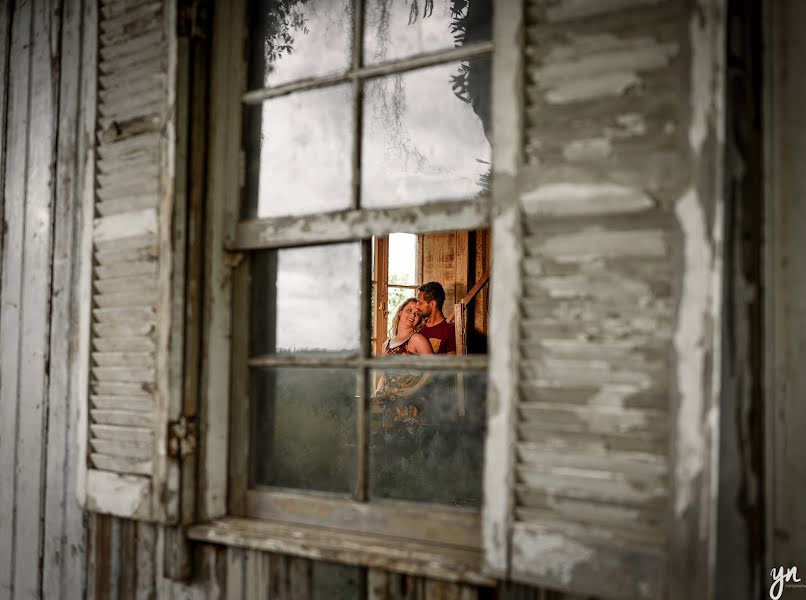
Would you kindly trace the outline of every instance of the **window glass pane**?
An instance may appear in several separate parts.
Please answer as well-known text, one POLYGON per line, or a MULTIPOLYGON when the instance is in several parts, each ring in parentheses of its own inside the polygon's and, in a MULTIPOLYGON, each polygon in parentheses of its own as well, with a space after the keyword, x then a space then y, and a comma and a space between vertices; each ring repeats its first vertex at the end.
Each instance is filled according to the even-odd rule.
POLYGON ((490 62, 488 56, 470 61, 456 62, 370 80, 365 83, 362 143, 362 205, 366 207, 383 207, 422 204, 433 201, 473 197, 485 191, 489 177, 491 153, 490 140, 491 129, 489 95, 490 62))
POLYGON ((359 347, 360 292, 360 246, 357 242, 256 252, 251 255, 250 355, 285 353, 356 351, 359 347))
POLYGON ((373 64, 444 50, 491 39, 492 0, 412 0, 408 2, 389 0, 365 0, 364 64, 373 64))
POLYGON ((305 78, 328 75, 345 71, 349 68, 351 60, 352 22, 352 3, 348 0, 251 0, 249 21, 251 54, 249 74, 249 85, 251 89, 274 86, 305 78))
POLYGON ((414 285, 416 281, 417 235, 402 233, 393 233, 388 236, 389 244, 389 249, 388 253, 389 259, 388 272, 390 284, 414 285))
POLYGON ((486 372, 454 372, 395 369, 375 372, 374 379, 377 383, 371 409, 370 493, 372 497, 397 499, 477 507, 481 505, 486 381, 486 372))
POLYGON ((244 218, 260 218, 308 214, 343 209, 351 206, 353 117, 351 85, 345 84, 270 99, 260 105, 248 107, 245 112, 245 141, 248 160, 244 218))
POLYGON ((250 374, 250 397, 252 409, 252 437, 251 468, 253 485, 264 485, 342 493, 351 493, 354 486, 356 453, 355 399, 357 388, 356 372, 352 369, 278 368, 274 369, 251 369, 250 374))

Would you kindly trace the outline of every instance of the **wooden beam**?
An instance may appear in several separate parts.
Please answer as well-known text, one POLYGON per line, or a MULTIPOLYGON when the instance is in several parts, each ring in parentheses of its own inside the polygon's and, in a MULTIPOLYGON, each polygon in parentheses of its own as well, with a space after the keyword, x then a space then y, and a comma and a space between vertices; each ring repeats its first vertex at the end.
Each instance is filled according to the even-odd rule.
POLYGON ((459 201, 442 201, 420 206, 383 209, 371 209, 353 210, 306 216, 241 221, 237 226, 234 240, 226 249, 232 251, 240 251, 267 248, 273 248, 343 241, 387 235, 391 233, 409 230, 416 225, 418 233, 471 229, 488 226, 490 218, 490 200, 487 196, 459 201))

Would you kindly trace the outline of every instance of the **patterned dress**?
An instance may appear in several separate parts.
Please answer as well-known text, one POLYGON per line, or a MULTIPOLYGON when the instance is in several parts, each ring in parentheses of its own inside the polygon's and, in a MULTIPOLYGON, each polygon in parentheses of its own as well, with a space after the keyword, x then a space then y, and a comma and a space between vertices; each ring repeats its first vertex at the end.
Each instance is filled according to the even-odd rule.
MULTIPOLYGON (((424 423, 422 411, 424 400, 418 393, 406 393, 421 381, 423 374, 406 371, 387 372, 384 375, 384 384, 378 401, 383 414, 382 423, 382 430, 389 433, 406 431, 411 434, 424 423)), ((391 339, 384 344, 384 356, 416 354, 409 350, 408 344, 414 334, 398 345, 391 348, 391 339)))

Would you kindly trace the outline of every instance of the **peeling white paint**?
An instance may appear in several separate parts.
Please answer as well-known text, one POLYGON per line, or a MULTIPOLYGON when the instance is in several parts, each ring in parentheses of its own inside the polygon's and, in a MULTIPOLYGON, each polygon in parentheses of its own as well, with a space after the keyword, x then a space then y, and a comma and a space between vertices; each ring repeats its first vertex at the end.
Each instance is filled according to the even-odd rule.
POLYGON ((587 162, 605 159, 612 154, 612 144, 608 138, 604 137, 599 137, 580 140, 575 140, 565 145, 563 152, 565 159, 571 162, 587 162))
POLYGON ((141 519, 150 517, 151 482, 149 477, 141 477, 91 469, 87 471, 86 486, 87 493, 86 498, 88 510, 130 518, 141 519))
POLYGON ((621 139, 639 136, 646 134, 647 130, 647 126, 645 116, 639 113, 625 113, 616 118, 617 127, 605 127, 604 132, 609 136, 616 139, 621 139))
POLYGON ((677 203, 676 213, 683 235, 684 271, 677 327, 675 332, 674 343, 677 356, 677 382, 679 398, 678 418, 675 424, 676 434, 676 493, 674 510, 680 516, 695 499, 694 481, 703 471, 705 460, 704 434, 703 427, 705 357, 707 340, 706 319, 710 310, 712 250, 707 234, 705 214, 695 191, 690 188, 677 203))
POLYGON ((548 21, 553 23, 610 13, 636 7, 661 3, 666 0, 565 0, 564 2, 554 3, 546 10, 546 16, 548 21))
POLYGON ((575 570, 578 564, 590 562, 597 554, 594 549, 569 539, 565 535, 542 531, 531 530, 521 527, 515 527, 513 533, 513 545, 518 549, 513 554, 513 571, 532 572, 536 571, 545 573, 567 586, 572 582, 575 570))
POLYGON ((623 71, 565 81, 546 93, 546 101, 552 104, 563 104, 590 100, 607 97, 618 96, 630 89, 641 85, 642 80, 636 73, 629 71, 623 71))
POLYGON ((655 207, 655 202, 646 194, 630 187, 611 183, 556 183, 543 185, 522 196, 523 208, 526 214, 548 217, 567 217, 589 215, 620 214, 647 210, 655 207))
MULTIPOLYGON (((615 72, 626 72, 635 73, 657 69, 667 66, 678 52, 680 46, 675 42, 660 43, 650 38, 624 41, 621 47, 611 49, 603 48, 590 48, 588 55, 569 60, 551 62, 547 60, 542 67, 537 70, 536 79, 540 87, 551 88, 560 83, 593 76, 599 76, 615 72)), ((575 54, 576 48, 572 47, 567 53, 575 54)))
POLYGON ((559 235, 548 237, 540 247, 541 253, 561 263, 580 262, 590 261, 595 259, 639 256, 649 258, 664 258, 667 254, 667 246, 663 230, 657 229, 637 229, 622 231, 587 228, 573 234, 559 235))

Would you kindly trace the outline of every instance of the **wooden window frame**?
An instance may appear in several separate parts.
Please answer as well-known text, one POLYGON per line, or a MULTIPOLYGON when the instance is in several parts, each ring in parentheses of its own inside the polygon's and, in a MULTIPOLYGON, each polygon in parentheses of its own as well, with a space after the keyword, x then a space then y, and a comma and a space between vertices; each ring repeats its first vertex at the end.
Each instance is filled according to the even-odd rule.
MULTIPOLYGON (((245 301, 246 255, 250 251, 360 240, 362 256, 361 282, 365 292, 371 288, 371 238, 403 230, 418 234, 451 230, 492 228, 494 261, 491 280, 497 294, 491 303, 490 356, 418 357, 405 361, 405 366, 449 370, 488 368, 488 396, 497 398, 493 422, 488 422, 487 449, 492 435, 501 434, 500 404, 510 406, 516 390, 512 370, 517 349, 516 328, 520 246, 516 207, 512 199, 511 177, 519 160, 520 117, 511 114, 520 101, 514 98, 520 82, 511 66, 520 52, 520 45, 506 20, 513 14, 508 0, 494 0, 494 41, 480 43, 371 67, 361 67, 361 16, 355 18, 353 69, 342 75, 293 83, 269 89, 245 91, 246 71, 243 54, 246 43, 245 0, 218 5, 214 24, 212 62, 211 129, 207 247, 207 292, 205 300, 206 345, 202 368, 201 458, 199 520, 208 524, 190 528, 191 538, 221 541, 222 526, 227 543, 258 547, 262 542, 239 531, 233 520, 246 518, 338 529, 376 536, 384 547, 393 548, 401 538, 463 548, 479 559, 461 578, 472 581, 471 572, 481 572, 481 513, 477 510, 458 509, 433 504, 367 499, 367 394, 357 400, 359 427, 359 471, 354 498, 349 499, 313 492, 247 489, 247 461, 240 460, 248 443, 243 369, 253 366, 334 366, 359 368, 361 386, 366 390, 370 369, 395 367, 395 359, 371 357, 369 293, 362 293, 361 352, 333 357, 266 356, 249 359, 231 340, 246 340, 245 301), (344 82, 353 82, 355 116, 354 165, 360 165, 361 89, 363 79, 491 54, 493 67, 491 94, 494 127, 492 195, 463 200, 437 201, 425 205, 375 209, 360 209, 359 170, 354 166, 352 208, 332 213, 239 221, 241 168, 244 162, 241 147, 241 108, 273 97, 344 82), (225 534, 231 522, 233 535, 225 534)), ((492 469, 501 467, 499 458, 486 457, 484 475, 485 509, 487 513, 492 469)), ((300 553, 299 544, 289 543, 287 552, 300 553)), ((426 564, 412 569, 424 575, 430 572, 426 564)), ((306 555, 321 557, 313 549, 306 555)))

